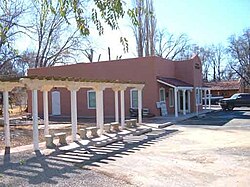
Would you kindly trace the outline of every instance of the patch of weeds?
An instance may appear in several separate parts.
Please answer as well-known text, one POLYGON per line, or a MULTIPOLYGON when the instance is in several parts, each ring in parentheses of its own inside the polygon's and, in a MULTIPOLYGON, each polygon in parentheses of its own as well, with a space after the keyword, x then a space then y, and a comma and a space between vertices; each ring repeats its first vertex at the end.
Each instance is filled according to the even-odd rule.
POLYGON ((23 165, 27 162, 26 161, 22 159, 22 160, 19 161, 20 166, 21 165, 23 165))

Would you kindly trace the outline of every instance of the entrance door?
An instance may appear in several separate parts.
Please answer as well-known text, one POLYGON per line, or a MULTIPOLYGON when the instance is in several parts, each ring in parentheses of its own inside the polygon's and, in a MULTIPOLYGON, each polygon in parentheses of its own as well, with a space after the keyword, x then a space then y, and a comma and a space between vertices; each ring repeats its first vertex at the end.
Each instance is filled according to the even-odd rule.
POLYGON ((60 100, 60 92, 58 91, 53 91, 52 94, 52 115, 61 115, 61 111, 60 100))
MULTIPOLYGON (((180 106, 180 111, 183 111, 183 91, 180 91, 179 93, 180 95, 179 99, 180 97, 180 105, 179 108, 180 106)), ((186 112, 188 112, 188 94, 186 90, 185 95, 186 101, 185 105, 186 107, 186 112)))

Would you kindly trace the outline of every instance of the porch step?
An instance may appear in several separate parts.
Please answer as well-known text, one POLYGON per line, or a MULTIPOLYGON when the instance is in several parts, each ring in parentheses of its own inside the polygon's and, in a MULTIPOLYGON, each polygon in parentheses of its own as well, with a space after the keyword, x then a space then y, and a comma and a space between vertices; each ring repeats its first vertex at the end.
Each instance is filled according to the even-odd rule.
POLYGON ((141 129, 137 130, 132 133, 134 137, 135 136, 139 136, 143 134, 145 134, 152 131, 152 128, 147 128, 145 129, 141 129))
POLYGON ((102 147, 115 143, 119 141, 121 141, 124 139, 120 136, 116 136, 116 137, 111 138, 96 142, 93 144, 95 147, 102 147))
POLYGON ((172 122, 168 122, 163 124, 158 125, 158 128, 163 128, 173 125, 173 123, 172 122))

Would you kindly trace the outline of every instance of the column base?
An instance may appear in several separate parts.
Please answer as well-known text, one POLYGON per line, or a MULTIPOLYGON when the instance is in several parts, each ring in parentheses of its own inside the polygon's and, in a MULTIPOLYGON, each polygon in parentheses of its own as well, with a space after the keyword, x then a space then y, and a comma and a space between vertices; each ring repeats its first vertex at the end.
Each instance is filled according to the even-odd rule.
POLYGON ((43 155, 40 150, 36 150, 34 151, 37 157, 39 157, 43 156, 43 155))
POLYGON ((5 155, 10 154, 10 147, 5 147, 5 155))

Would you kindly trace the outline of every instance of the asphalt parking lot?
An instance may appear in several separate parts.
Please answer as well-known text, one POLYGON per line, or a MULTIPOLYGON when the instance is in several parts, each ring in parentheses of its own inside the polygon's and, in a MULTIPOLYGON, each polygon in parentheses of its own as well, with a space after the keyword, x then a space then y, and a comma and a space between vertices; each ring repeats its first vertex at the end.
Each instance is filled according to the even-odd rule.
POLYGON ((234 128, 249 129, 250 127, 250 108, 244 107, 246 108, 236 108, 232 111, 226 111, 218 110, 207 114, 200 117, 194 117, 190 119, 177 123, 177 125, 191 126, 211 128, 219 128, 217 127, 224 128, 234 128))

